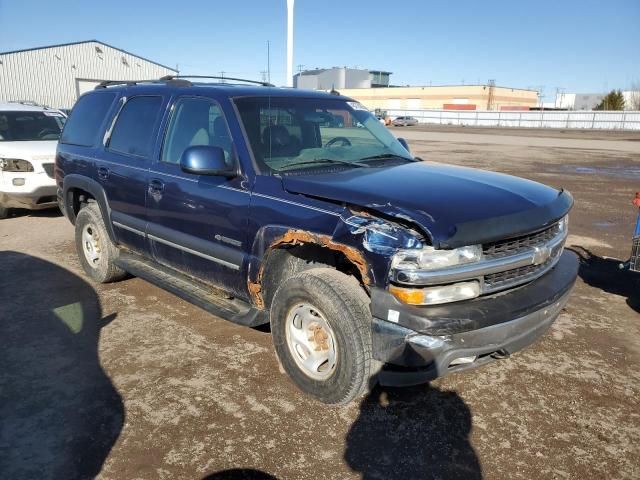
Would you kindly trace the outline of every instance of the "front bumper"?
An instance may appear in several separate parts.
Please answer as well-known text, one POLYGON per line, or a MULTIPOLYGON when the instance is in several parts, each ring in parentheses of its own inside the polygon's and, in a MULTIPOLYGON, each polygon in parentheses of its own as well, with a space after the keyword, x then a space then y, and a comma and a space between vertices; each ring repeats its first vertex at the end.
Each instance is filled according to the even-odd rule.
POLYGON ((495 359, 503 358, 529 345, 543 335, 557 317, 567 301, 577 276, 579 261, 572 252, 564 252, 556 266, 547 273, 529 284, 501 293, 468 301, 430 307, 415 307, 402 304, 386 291, 377 289, 372 292, 373 330, 373 356, 386 364, 379 376, 379 381, 385 385, 410 385, 422 383, 452 372, 475 367, 495 359))
POLYGON ((55 180, 43 172, 2 172, 0 179, 0 205, 6 208, 42 209, 57 206, 57 202, 56 193, 57 189, 55 180), (17 178, 24 180, 24 185, 13 185, 13 180, 17 178))

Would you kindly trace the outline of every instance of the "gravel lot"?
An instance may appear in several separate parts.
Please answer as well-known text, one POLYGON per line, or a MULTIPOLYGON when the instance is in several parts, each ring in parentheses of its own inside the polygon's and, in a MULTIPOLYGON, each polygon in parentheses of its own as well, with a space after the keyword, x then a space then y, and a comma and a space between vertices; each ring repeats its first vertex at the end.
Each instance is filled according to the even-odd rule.
MULTIPOLYGON (((135 277, 112 285, 92 285, 82 273, 74 250, 72 226, 55 212, 19 213, 0 223, 0 474, 2 478, 65 478, 146 479, 165 478, 392 479, 435 478, 640 478, 640 277, 617 271, 617 263, 629 254, 635 211, 629 202, 640 187, 640 135, 550 131, 546 137, 539 132, 418 127, 393 130, 409 138, 413 151, 424 159, 488 169, 518 175, 570 190, 575 198, 568 245, 582 257, 581 277, 565 310, 543 340, 507 360, 411 389, 378 389, 358 403, 339 408, 326 407, 300 394, 278 368, 269 333, 227 323, 135 277)), ((470 198, 469 208, 483 208, 470 198)))

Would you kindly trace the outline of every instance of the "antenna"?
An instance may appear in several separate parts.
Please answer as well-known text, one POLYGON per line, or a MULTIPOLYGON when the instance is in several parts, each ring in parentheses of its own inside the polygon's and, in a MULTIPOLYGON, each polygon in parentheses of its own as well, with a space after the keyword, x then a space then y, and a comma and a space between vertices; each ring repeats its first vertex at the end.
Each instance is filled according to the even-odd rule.
POLYGON ((268 39, 267 44, 267 82, 270 83, 271 83, 270 71, 270 42, 268 39))

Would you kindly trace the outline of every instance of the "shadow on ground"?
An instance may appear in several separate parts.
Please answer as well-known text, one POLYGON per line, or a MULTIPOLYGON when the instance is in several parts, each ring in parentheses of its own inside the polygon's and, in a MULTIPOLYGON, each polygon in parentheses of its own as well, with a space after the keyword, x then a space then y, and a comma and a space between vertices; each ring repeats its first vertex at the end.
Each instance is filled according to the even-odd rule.
POLYGON ((579 256, 580 262, 579 275, 586 284, 612 294, 626 297, 627 304, 636 312, 640 312, 640 274, 619 269, 620 260, 598 256, 587 249, 579 246, 569 248, 579 256))
POLYGON ((359 416, 351 427, 346 439, 345 459, 348 465, 365 479, 407 480, 412 479, 440 479, 461 478, 473 480, 482 478, 481 466, 469 439, 472 423, 470 410, 458 394, 451 391, 443 391, 430 384, 417 387, 397 389, 377 387, 362 401, 359 416))
POLYGON ((13 208, 9 210, 9 218, 16 217, 28 217, 45 218, 54 218, 62 216, 62 213, 59 208, 55 207, 39 210, 17 209, 13 208))
POLYGON ((92 478, 97 475, 122 429, 124 418, 124 408, 122 399, 101 367, 97 349, 101 329, 116 316, 103 318, 98 297, 92 286, 74 274, 52 263, 24 254, 13 252, 0 252, 0 386, 0 470, 3 478, 51 478, 60 479, 92 478))

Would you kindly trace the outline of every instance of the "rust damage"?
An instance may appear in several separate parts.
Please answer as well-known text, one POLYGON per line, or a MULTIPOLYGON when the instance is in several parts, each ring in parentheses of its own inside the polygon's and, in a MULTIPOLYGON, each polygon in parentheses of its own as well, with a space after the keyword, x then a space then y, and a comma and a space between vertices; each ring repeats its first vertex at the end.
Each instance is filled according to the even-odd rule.
MULTIPOLYGON (((361 276, 363 282, 367 287, 371 282, 368 271, 368 266, 367 262, 361 253, 356 248, 343 244, 334 241, 330 236, 322 234, 316 234, 302 230, 296 230, 292 229, 287 231, 281 236, 275 239, 269 246, 265 252, 264 259, 269 251, 284 245, 290 245, 315 244, 343 254, 358 270, 361 276)), ((263 262, 258 273, 257 278, 255 282, 248 281, 248 289, 255 303, 258 308, 264 309, 264 300, 262 296, 262 286, 261 284, 264 271, 265 263, 263 262)))

